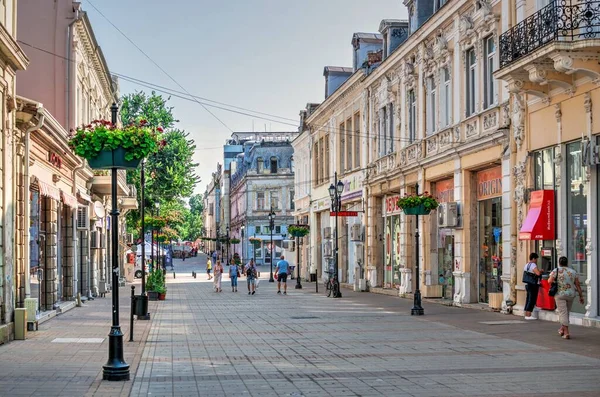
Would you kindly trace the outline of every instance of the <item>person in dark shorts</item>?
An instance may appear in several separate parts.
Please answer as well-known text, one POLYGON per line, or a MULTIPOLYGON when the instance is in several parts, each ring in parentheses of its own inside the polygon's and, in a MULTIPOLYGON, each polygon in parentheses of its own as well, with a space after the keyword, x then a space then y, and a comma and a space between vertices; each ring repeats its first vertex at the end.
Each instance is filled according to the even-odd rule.
POLYGON ((290 266, 289 262, 286 261, 283 255, 282 255, 279 262, 277 263, 276 268, 278 285, 278 289, 277 293, 281 295, 281 283, 283 282, 284 286, 284 290, 283 294, 287 296, 287 276, 289 272, 290 266))
POLYGON ((247 280, 248 294, 250 295, 254 295, 256 291, 257 271, 257 269, 252 258, 249 263, 245 266, 244 270, 247 280))

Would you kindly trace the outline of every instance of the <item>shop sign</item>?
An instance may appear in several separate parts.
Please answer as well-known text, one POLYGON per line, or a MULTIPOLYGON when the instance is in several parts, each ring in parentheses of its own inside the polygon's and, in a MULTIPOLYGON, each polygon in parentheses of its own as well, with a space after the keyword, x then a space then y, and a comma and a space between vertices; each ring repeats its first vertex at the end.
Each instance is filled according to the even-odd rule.
POLYGON ((55 153, 50 152, 48 156, 48 161, 54 166, 59 169, 63 168, 62 167, 62 160, 60 156, 59 156, 55 153))
POLYGON ((519 240, 555 240, 555 213, 554 190, 539 190, 531 193, 530 206, 527 216, 519 233, 519 240))
POLYGON ((439 181, 435 183, 435 195, 438 201, 442 203, 449 202, 454 202, 454 179, 450 178, 445 180, 439 181))
POLYGON ((330 216, 347 217, 353 217, 358 216, 358 212, 356 211, 332 211, 331 213, 330 211, 330 216))
POLYGON ((481 171, 477 173, 477 200, 484 200, 492 198, 499 197, 502 195, 502 174, 501 167, 499 166, 487 170, 481 171))
POLYGON ((384 215, 388 215, 401 212, 400 206, 399 208, 397 204, 397 203, 400 197, 400 195, 395 195, 393 196, 388 196, 385 198, 384 205, 384 215))

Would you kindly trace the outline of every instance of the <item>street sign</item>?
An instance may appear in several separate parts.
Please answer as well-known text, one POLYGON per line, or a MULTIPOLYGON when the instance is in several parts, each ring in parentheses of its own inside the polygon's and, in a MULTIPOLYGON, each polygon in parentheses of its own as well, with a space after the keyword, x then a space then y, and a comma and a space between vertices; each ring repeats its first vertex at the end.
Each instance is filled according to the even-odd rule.
POLYGON ((339 212, 332 211, 331 213, 330 211, 330 216, 340 216, 349 217, 358 216, 358 211, 337 211, 339 212))

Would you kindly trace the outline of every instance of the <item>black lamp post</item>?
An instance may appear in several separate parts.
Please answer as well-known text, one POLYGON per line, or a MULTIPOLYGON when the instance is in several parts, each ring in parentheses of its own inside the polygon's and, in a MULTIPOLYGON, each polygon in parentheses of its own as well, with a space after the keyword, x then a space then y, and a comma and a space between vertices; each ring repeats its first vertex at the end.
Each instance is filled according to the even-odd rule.
MULTIPOLYGON (((411 315, 424 315, 424 310, 421 303, 420 283, 419 254, 419 216, 420 215, 416 214, 415 223, 416 221, 415 230, 415 248, 416 264, 415 268, 416 272, 416 287, 415 289, 413 306, 411 310, 411 315)), ((417 182, 415 189, 417 197, 419 193, 419 186, 417 182)))
MULTIPOLYGON (((119 322, 119 287, 118 280, 119 276, 118 237, 118 220, 119 214, 117 192, 117 168, 111 168, 111 185, 112 207, 111 213, 112 277, 112 324, 109 336, 109 357, 107 362, 103 367, 103 380, 115 381, 130 380, 130 366, 124 361, 123 336, 119 322)), ((118 106, 114 102, 111 107, 111 120, 114 126, 117 124, 117 118, 118 106)))
POLYGON ((337 172, 335 172, 334 177, 334 184, 331 184, 328 190, 332 201, 332 209, 335 213, 335 258, 334 277, 335 283, 338 287, 336 292, 334 289, 333 298, 341 298, 342 296, 339 286, 338 274, 339 262, 339 247, 338 242, 339 238, 338 231, 338 214, 341 209, 341 195, 343 192, 344 186, 343 182, 337 180, 337 172))
POLYGON ((270 275, 269 282, 273 282, 275 281, 273 275, 273 238, 274 220, 275 214, 273 208, 272 206, 269 214, 269 218, 270 238, 270 275))
POLYGON ((228 266, 230 265, 229 260, 229 244, 230 238, 229 234, 230 232, 230 228, 228 224, 226 227, 226 251, 227 255, 226 262, 226 266, 228 266))
MULTIPOLYGON (((298 234, 296 237, 297 241, 297 248, 296 246, 297 254, 297 282, 295 288, 296 289, 302 289, 301 278, 301 273, 300 266, 301 268, 300 259, 300 248, 301 238, 298 234)), ((307 225, 301 225, 297 219, 297 224, 295 225, 299 227, 302 226, 309 226, 307 225)))
POLYGON ((141 163, 141 171, 140 176, 141 180, 140 184, 141 188, 140 212, 141 216, 141 235, 142 239, 141 252, 142 279, 141 280, 141 294, 135 298, 141 302, 142 312, 146 311, 145 315, 137 315, 138 320, 149 320, 151 315, 147 312, 148 302, 148 298, 146 294, 146 281, 145 238, 145 159, 143 159, 141 163))

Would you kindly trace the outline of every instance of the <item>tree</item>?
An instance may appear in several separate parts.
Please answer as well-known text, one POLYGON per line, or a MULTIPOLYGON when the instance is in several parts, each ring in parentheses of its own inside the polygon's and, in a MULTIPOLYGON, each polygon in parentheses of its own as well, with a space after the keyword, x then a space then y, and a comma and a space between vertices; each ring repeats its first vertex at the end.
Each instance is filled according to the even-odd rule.
POLYGON ((190 207, 190 211, 193 213, 197 213, 202 214, 203 210, 203 197, 200 193, 195 195, 191 196, 189 202, 190 207))
MULTIPOLYGON (((150 126, 167 130, 163 135, 165 146, 158 152, 148 157, 145 164, 146 178, 145 192, 146 202, 146 207, 153 206, 155 202, 160 202, 162 206, 175 203, 192 194, 195 186, 200 180, 194 171, 198 164, 194 163, 193 158, 196 147, 193 140, 189 138, 189 134, 173 127, 176 121, 173 115, 173 108, 167 105, 169 98, 165 99, 153 92, 148 96, 143 91, 122 96, 121 119, 124 124, 142 120, 146 120, 150 126)), ((127 215, 127 224, 129 231, 133 232, 139 230, 140 211, 130 211, 127 215)), ((139 169, 127 173, 128 182, 136 186, 139 202, 141 191, 141 182, 139 169)))

